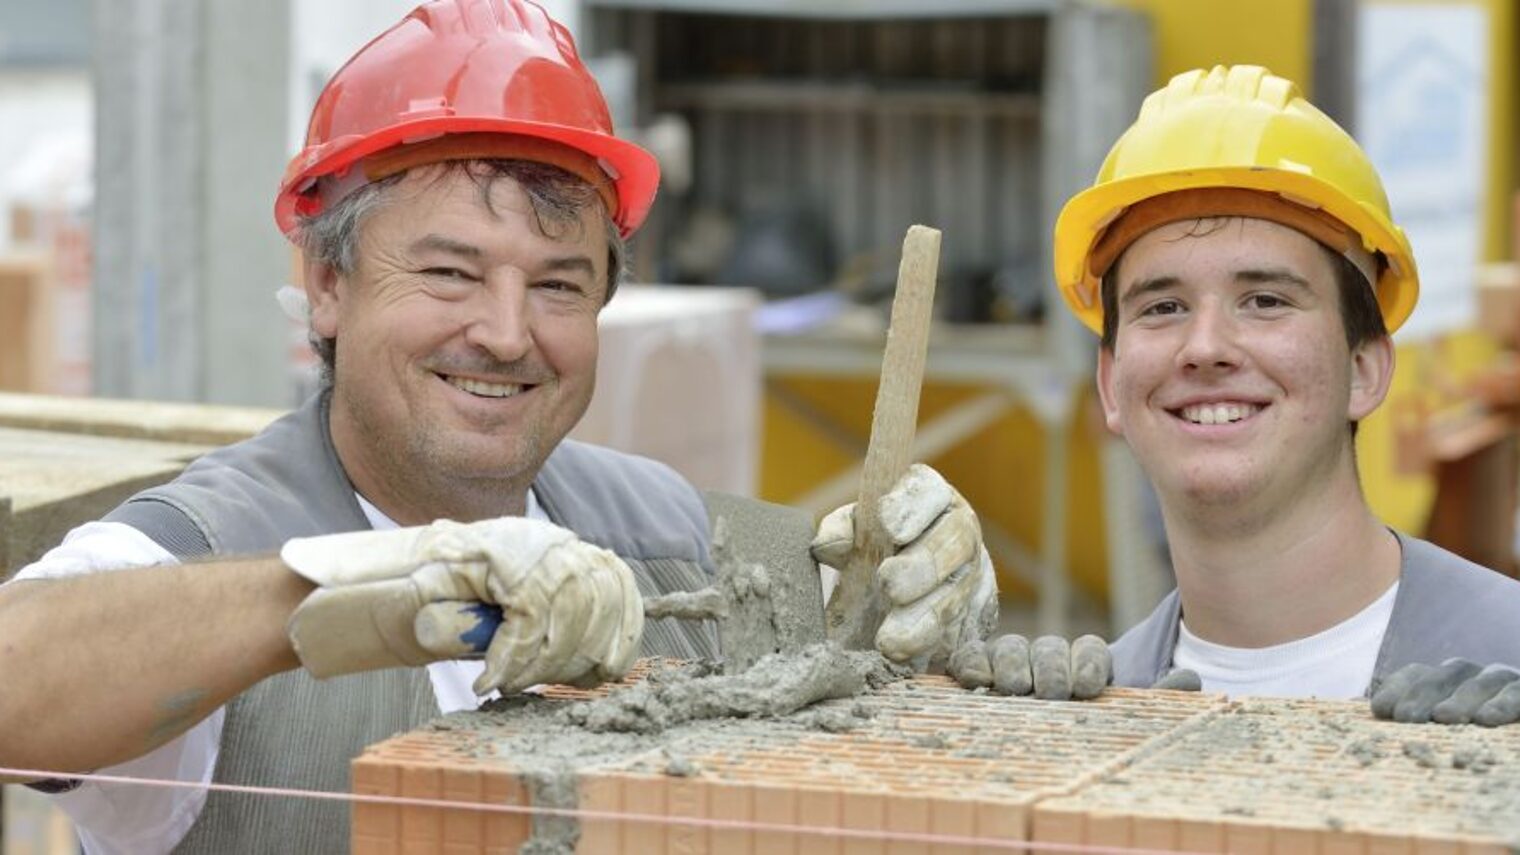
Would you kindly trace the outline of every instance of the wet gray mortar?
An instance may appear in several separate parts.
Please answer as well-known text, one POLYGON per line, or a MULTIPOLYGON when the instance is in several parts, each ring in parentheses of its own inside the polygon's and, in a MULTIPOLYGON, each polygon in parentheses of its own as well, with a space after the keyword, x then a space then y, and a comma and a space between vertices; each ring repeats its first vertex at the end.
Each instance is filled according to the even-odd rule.
MULTIPOLYGON (((423 729, 486 734, 477 750, 486 755, 511 758, 526 783, 535 806, 568 809, 577 807, 579 777, 587 771, 625 765, 638 758, 670 775, 692 774, 689 756, 763 737, 774 742, 778 721, 793 727, 799 739, 810 731, 848 729, 851 713, 808 709, 819 701, 852 697, 909 675, 874 652, 846 651, 825 642, 791 654, 772 654, 741 674, 725 675, 709 662, 658 667, 637 685, 620 688, 599 700, 571 703, 527 695, 492 701, 476 711, 455 713, 431 722, 423 729)), ((573 852, 581 831, 575 818, 535 814, 531 838, 521 851, 533 855, 558 855, 573 852)))

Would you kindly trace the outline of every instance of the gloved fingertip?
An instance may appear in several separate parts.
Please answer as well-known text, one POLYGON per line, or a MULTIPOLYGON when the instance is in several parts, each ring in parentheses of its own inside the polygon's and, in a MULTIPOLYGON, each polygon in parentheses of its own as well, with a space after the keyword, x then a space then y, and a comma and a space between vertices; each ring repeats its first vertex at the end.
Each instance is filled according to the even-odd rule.
POLYGON ((898 664, 906 663, 926 653, 935 641, 933 633, 923 631, 921 627, 892 626, 890 616, 878 631, 875 641, 876 648, 883 656, 898 664))
POLYGON ((1492 727, 1520 723, 1520 680, 1510 683, 1476 710, 1473 716, 1474 723, 1487 727, 1492 727))
POLYGON ((1200 675, 1191 669, 1179 668, 1169 672, 1154 683, 1151 688, 1161 690, 1193 692, 1202 691, 1202 684, 1200 675))
POLYGON ((1394 721, 1401 723, 1418 724, 1429 723, 1432 706, 1417 699, 1406 699, 1397 704, 1394 708, 1392 717, 1394 721))
POLYGON ((1449 699, 1437 705, 1432 711, 1430 717, 1433 722, 1446 725, 1467 724, 1472 722, 1472 712, 1465 704, 1454 703, 1449 699))
POLYGON ((1399 669, 1378 684, 1370 699, 1370 706, 1374 717, 1384 720, 1395 720, 1397 707, 1412 690, 1415 684, 1435 670, 1430 666, 1414 662, 1399 669))
POLYGON ((947 673, 956 680, 963 688, 971 689, 985 688, 993 684, 993 672, 986 644, 979 640, 974 640, 961 645, 952 653, 947 666, 947 673))
POLYGON ((1072 696, 1072 683, 1070 645, 1065 639, 1057 636, 1044 636, 1037 639, 1031 647, 1031 667, 1035 697, 1045 700, 1069 700, 1072 696))
POLYGON ((1009 633, 994 640, 989 647, 989 655, 994 675, 994 690, 1004 695, 1023 696, 1030 694, 1034 688, 1030 662, 1030 647, 1026 638, 1009 633))
POLYGON ((472 683, 472 690, 478 698, 483 698, 500 687, 490 680, 483 674, 472 683))
POLYGON ((1097 697, 1112 679, 1112 656, 1107 644, 1097 635, 1083 635, 1071 644, 1072 698, 1079 700, 1087 700, 1097 697))

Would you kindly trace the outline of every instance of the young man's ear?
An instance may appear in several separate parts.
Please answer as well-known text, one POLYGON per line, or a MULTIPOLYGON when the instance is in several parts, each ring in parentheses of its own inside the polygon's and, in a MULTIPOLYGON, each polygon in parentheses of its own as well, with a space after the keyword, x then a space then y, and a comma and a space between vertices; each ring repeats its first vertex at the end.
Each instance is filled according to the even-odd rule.
POLYGON ((1362 343, 1352 352, 1350 392, 1347 417, 1351 421, 1360 421, 1375 410, 1387 396, 1395 366, 1395 350, 1390 336, 1384 335, 1362 343))
POLYGON ((307 259, 303 263, 303 282, 310 309, 310 324, 313 332, 323 338, 335 338, 337 333, 340 274, 331 265, 307 259))
POLYGON ((1096 373, 1097 389, 1104 414, 1105 424, 1109 431, 1118 436, 1123 436, 1120 420, 1117 395, 1113 387, 1113 365, 1114 355, 1110 348, 1100 346, 1096 373))

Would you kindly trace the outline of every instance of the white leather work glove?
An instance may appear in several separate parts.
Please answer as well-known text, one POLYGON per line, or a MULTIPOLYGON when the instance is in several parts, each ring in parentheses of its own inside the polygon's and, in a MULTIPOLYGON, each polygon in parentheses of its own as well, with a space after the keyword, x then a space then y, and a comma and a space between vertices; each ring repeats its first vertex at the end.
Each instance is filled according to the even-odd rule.
MULTIPOLYGON (((876 649, 895 662, 913 662, 917 667, 942 664, 962 643, 987 636, 997 622, 997 590, 994 570, 982 540, 977 516, 962 496, 933 468, 915 463, 879 502, 881 523, 897 549, 878 566, 878 579, 888 603, 888 611, 876 636, 876 649)), ((854 503, 835 510, 822 520, 811 546, 812 556, 821 564, 838 570, 848 566, 854 546, 854 503)))
POLYGON ((642 601, 630 568, 612 552, 580 541, 572 532, 540 520, 507 517, 466 524, 443 520, 427 526, 291 539, 279 553, 287 567, 319 586, 294 612, 287 629, 304 668, 318 677, 396 666, 415 666, 457 655, 459 645, 419 639, 414 627, 420 609, 433 602, 476 601, 499 606, 503 615, 485 651, 486 669, 473 686, 478 695, 499 688, 505 695, 541 683, 591 685, 623 677, 637 656, 643 629, 642 601))

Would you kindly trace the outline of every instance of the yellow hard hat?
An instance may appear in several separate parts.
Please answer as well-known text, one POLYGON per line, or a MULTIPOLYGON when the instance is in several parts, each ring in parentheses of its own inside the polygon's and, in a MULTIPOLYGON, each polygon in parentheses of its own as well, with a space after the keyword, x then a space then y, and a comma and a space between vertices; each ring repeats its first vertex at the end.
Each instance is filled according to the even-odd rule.
MULTIPOLYGON (((1395 331, 1412 312, 1418 293, 1418 276, 1409 241, 1393 220, 1380 179, 1364 152, 1344 130, 1302 97, 1295 84, 1257 66, 1214 67, 1181 73, 1145 100, 1136 121, 1112 147, 1092 187, 1069 199, 1055 225, 1053 256, 1057 283, 1066 303, 1087 327, 1102 334, 1101 279, 1124 246, 1110 239, 1103 253, 1095 252, 1116 220, 1135 207, 1168 195, 1171 221, 1203 216, 1246 215, 1278 220, 1324 241, 1325 226, 1344 231, 1353 247, 1332 245, 1354 260, 1370 256, 1377 261, 1369 273, 1388 331, 1395 331), (1270 204, 1238 205, 1244 196, 1270 198, 1270 204)), ((1149 227, 1163 224, 1151 213, 1149 227)), ((1124 245, 1141 235, 1129 233, 1124 245)))

